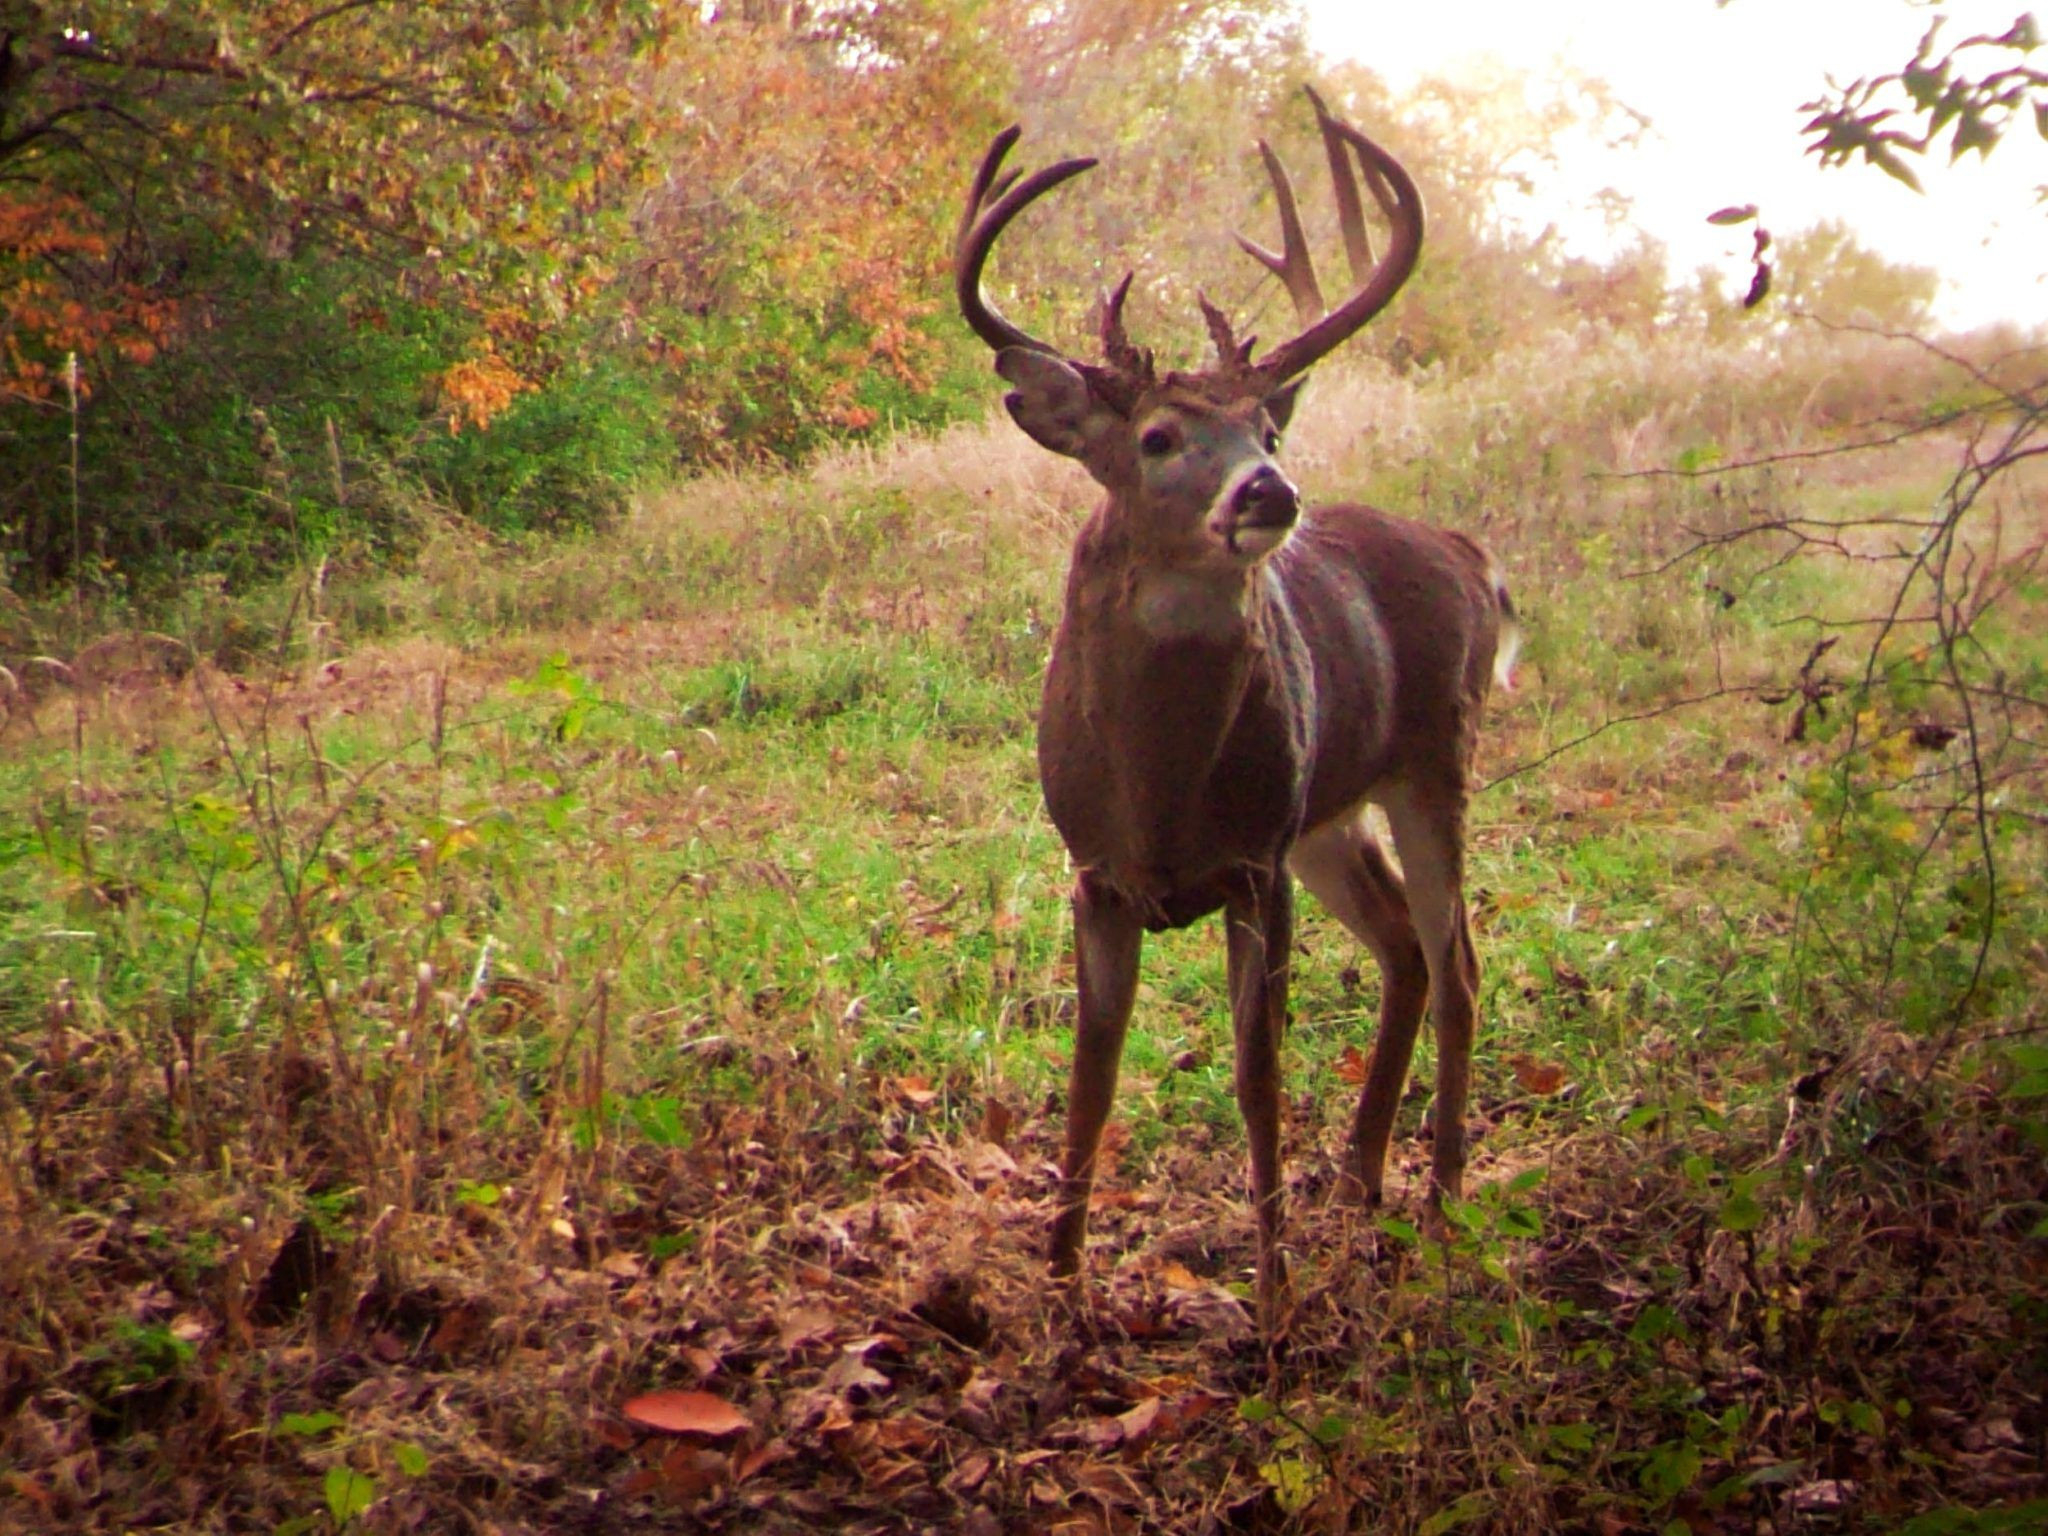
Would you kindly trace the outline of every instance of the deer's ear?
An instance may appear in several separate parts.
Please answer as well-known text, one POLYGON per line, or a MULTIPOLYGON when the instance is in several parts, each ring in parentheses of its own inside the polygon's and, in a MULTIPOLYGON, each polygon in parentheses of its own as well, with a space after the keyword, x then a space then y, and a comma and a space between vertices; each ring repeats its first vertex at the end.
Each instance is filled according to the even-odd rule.
POLYGON ((996 372, 1015 387, 1005 398, 1005 406, 1018 425, 1039 444, 1061 455, 1084 460, 1105 431, 1122 424, 1116 412, 1096 397, 1083 376, 1060 358, 1031 348, 1010 347, 997 354, 996 372))
POLYGON ((1301 393, 1307 381, 1307 374, 1302 374, 1282 385, 1265 399, 1264 408, 1276 431, 1285 432, 1301 393))

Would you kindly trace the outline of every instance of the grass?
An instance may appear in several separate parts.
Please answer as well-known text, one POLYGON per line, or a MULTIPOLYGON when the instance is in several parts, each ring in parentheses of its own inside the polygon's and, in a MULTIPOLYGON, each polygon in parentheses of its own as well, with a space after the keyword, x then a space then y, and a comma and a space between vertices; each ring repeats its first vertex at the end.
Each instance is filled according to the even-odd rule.
MULTIPOLYGON (((1878 832, 1834 885, 1812 839, 1842 739, 1784 740, 1793 704, 1761 702, 1808 649, 1800 615, 1882 594, 1870 571, 1778 563, 1759 545, 1645 577, 1691 529, 1733 526, 1760 504, 1826 515, 1925 503, 1948 460, 1923 448, 1700 478, 1627 476, 1689 453, 1731 462, 1829 433, 1814 387, 1850 363, 1566 344, 1457 386, 1338 375, 1308 407, 1295 453, 1307 479, 1486 530, 1532 623, 1521 683, 1492 710, 1472 839, 1485 1023, 1477 1062, 1475 1192, 1441 1245, 1415 1231, 1428 1041, 1397 1132, 1394 1206, 1372 1221, 1324 1205, 1377 1002, 1372 966, 1309 906, 1285 1059, 1296 1309, 1285 1371, 1270 1378, 1241 1306, 1252 1248, 1216 934, 1203 928, 1150 943, 1085 1292, 1055 1292, 1039 1266, 1073 1005, 1061 850, 1038 804, 1030 726, 1064 555, 1086 488, 1002 424, 829 461, 805 478, 718 478, 652 492, 617 530, 543 545, 480 544, 452 525, 406 574, 205 603, 165 619, 185 663, 108 663, 75 695, 27 665, 1 740, 0 1199, 19 1238, 0 1253, 1 1512, 11 1530, 544 1530, 656 1523, 757 1530, 2022 1530, 2041 1521, 2043 1411, 2041 908, 2015 876, 1989 983, 1954 1040, 1929 1001, 1970 949, 1962 897, 1915 896, 1909 965, 1834 965, 1911 872, 1878 832), (646 1437, 622 1413, 636 1393, 703 1388, 750 1421, 732 1438, 646 1437)), ((2021 822, 2004 867, 2040 852, 2021 822)))

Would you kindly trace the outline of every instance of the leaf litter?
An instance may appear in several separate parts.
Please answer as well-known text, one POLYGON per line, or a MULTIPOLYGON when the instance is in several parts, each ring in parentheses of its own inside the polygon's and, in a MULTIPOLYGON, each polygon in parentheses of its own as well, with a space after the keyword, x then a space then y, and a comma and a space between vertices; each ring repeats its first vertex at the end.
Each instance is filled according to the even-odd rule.
MULTIPOLYGON (((1854 1269, 1815 1253, 1798 1272, 1762 1269, 1748 1234, 1688 1221, 1682 1180, 1586 1131, 1556 1147, 1544 1198, 1553 1234, 1530 1246, 1504 1288, 1471 1260, 1432 1259, 1376 1222, 1297 1193, 1289 1221, 1295 1264, 1286 1354, 1270 1366, 1241 1297, 1253 1247, 1232 1147, 1194 1164, 1204 1179, 1108 1188, 1088 1285, 1055 1286, 1039 1259, 1058 1116, 1016 1115, 1002 1164, 986 1163, 985 1114, 968 1134, 927 1133, 868 1161, 864 1188, 805 1114, 783 1124, 731 1114, 692 1149, 621 1180, 604 1203, 527 1226, 419 1213, 395 1276, 340 1251, 273 1299, 273 1317, 227 1325, 224 1285, 158 1279, 118 1222, 72 1223, 66 1252, 73 1304, 118 1283, 121 1315, 160 1323, 178 1365, 156 1380, 113 1381, 83 1361, 30 1378, 20 1332, 10 1346, 9 1529, 117 1529, 95 1511, 224 1531, 283 1519, 306 1501, 302 1472, 350 1468, 359 1529, 401 1529, 448 1519, 492 1531, 639 1530, 652 1517, 707 1531, 1170 1531, 1420 1529, 1448 1509, 1465 1530, 1641 1529, 1647 1437, 1688 1422, 1643 1385, 1684 1381, 1697 1402, 1753 1405, 1741 1431, 1684 1459, 1748 1484, 1710 1505, 1691 1482, 1677 1501, 1693 1532, 1756 1530, 1760 1517, 1809 1522, 1871 1508, 1871 1486, 1910 1487, 1909 1446, 1980 1499, 2039 1496, 2039 1385, 2002 1341, 2009 1316, 1945 1276, 1977 1239, 1930 1247, 1934 1211, 1861 1199, 1862 1262, 1854 1269), (1914 1366, 1913 1398, 1822 1423, 1815 1404, 1863 1399, 1858 1364, 1825 1336, 1850 1306, 1885 1311, 1869 1271, 1890 1251, 1928 1277, 1882 1347, 1911 1357, 1915 1329, 1949 1342, 1914 1366), (1497 1330, 1517 1296, 1572 1303, 1517 1356, 1461 1337, 1477 1318, 1497 1330), (686 1219, 699 1236, 689 1252, 651 1258, 635 1237, 686 1219), (387 1464, 396 1444, 423 1447, 434 1476, 407 1481, 387 1464), (1597 1367, 1598 1348, 1655 1336, 1623 1374, 1597 1367), (284 1435, 285 1414, 338 1414, 334 1432, 284 1435)), ((1295 1157, 1297 1186, 1315 1179, 1314 1158, 1295 1157)))

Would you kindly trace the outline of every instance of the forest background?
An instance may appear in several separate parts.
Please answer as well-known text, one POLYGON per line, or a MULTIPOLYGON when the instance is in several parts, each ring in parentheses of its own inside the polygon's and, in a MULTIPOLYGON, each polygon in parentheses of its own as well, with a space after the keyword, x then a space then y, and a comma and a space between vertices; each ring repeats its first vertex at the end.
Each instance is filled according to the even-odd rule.
MULTIPOLYGON (((1938 280, 1783 207, 1719 210, 1757 256, 1734 271, 1675 273, 1644 239, 1596 261, 1500 211, 1547 156, 1642 125, 1598 80, 1426 80, 1396 94, 1363 66, 1314 57, 1286 0, 769 0, 444 6, 0 0, 0 1213, 0 1524, 27 1530, 607 1529, 658 1518, 729 1529, 1199 1530, 2024 1531, 2048 1519, 2048 1048, 2043 1045, 2048 370, 2037 334, 1931 331, 1938 280), (1272 238, 1259 137, 1294 167, 1314 231, 1333 229, 1305 80, 1413 170, 1431 213, 1425 263, 1394 306, 1317 378, 1286 450, 1304 484, 1474 531, 1500 555, 1530 632, 1518 686, 1491 706, 1471 843, 1484 990, 1474 1191, 1439 1242, 1394 1208, 1360 1219, 1320 1204, 1371 1031, 1377 982, 1335 926, 1307 914, 1287 1053, 1297 1306, 1281 1375, 1242 1326, 1249 1244, 1218 947, 1193 933, 1154 945, 1098 1214, 1093 1293, 1051 1294, 1037 1259, 1073 1004, 1059 858, 1031 771, 1034 694, 1086 483, 988 412, 996 391, 949 298, 946 257, 968 173, 996 129, 1021 120, 1027 156, 1104 159, 1008 238, 991 279, 1007 312, 1084 353, 1097 293, 1134 267, 1133 325, 1172 362, 1199 357, 1198 288, 1268 334, 1291 318, 1230 233, 1272 238)), ((1895 73, 1816 88, 1806 138, 1843 172, 1937 185, 1941 161, 2048 139, 2038 36, 2025 16, 2003 34, 1931 36, 1895 73)), ((1422 1093, 1397 1133, 1412 1186, 1422 1093)))
MULTIPOLYGON (((406 555, 441 513, 504 535, 593 525, 620 510, 628 487, 654 472, 776 461, 981 413, 984 371, 946 303, 945 260, 963 167, 1011 119, 1038 141, 1108 155, 1109 167, 1008 256, 1003 281, 1080 345, 1087 307, 1119 261, 1143 268, 1143 297, 1178 317, 1199 280, 1277 324, 1271 294, 1224 258, 1256 183, 1255 138, 1270 136, 1298 167, 1316 163, 1305 114, 1282 107, 1312 73, 1430 179, 1432 258, 1398 316, 1365 345, 1400 368, 1454 377, 1529 339, 1583 325, 1630 333, 1736 323, 1716 278, 1670 273, 1647 241, 1603 264, 1569 256, 1555 232, 1517 229, 1495 217, 1497 200, 1569 130, 1623 138, 1640 125, 1593 80, 1531 94, 1519 82, 1428 83, 1398 107, 1368 70, 1313 60, 1285 3, 742 5, 552 5, 506 16, 366 7, 122 5, 89 22, 15 0, 0 30, 0 487, 7 585, 34 594, 80 574, 94 594, 140 598, 272 575, 312 548, 341 571, 406 555), (68 472, 67 358, 77 357, 82 431, 76 487, 68 472), (92 515, 76 547, 68 516, 74 487, 92 515)), ((1934 275, 1884 263, 1837 226, 1801 232, 1782 265, 1818 310, 1906 330, 1927 320, 1934 275)))

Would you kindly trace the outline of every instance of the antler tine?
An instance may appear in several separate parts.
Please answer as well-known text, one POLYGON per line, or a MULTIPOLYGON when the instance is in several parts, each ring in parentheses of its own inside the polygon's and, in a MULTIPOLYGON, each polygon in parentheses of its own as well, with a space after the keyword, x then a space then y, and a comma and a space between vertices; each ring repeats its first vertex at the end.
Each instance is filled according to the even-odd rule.
POLYGON ((1237 367, 1244 359, 1228 317, 1198 290, 1197 299, 1220 363, 1227 369, 1237 367))
POLYGON ((1109 369, 1135 383, 1142 383, 1152 378, 1153 362, 1151 352, 1133 345, 1123 323, 1123 309, 1134 280, 1134 272, 1127 272, 1115 288, 1103 297, 1100 310, 1100 337, 1109 369))
POLYGON ((1012 169, 999 176, 987 191, 982 200, 983 204, 991 203, 999 200, 1013 187, 1023 174, 1022 169, 1012 169))
POLYGON ((956 296, 964 318, 977 335, 993 350, 1023 347, 1057 356, 1057 349, 1033 337, 1002 315, 988 300, 982 289, 982 274, 996 239, 1024 208, 1065 181, 1095 166, 1095 158, 1063 160, 1020 180, 1017 173, 1000 174, 1003 161, 1022 133, 1015 124, 996 136, 977 171, 956 231, 954 265, 956 296))
MULTIPOLYGON (((1363 284, 1375 265, 1369 235, 1365 227, 1361 199, 1351 167, 1351 147, 1344 136, 1344 125, 1334 117, 1313 87, 1303 87, 1316 112, 1332 180, 1340 226, 1354 283, 1363 284)), ((1379 172, 1361 157, 1361 162, 1377 202, 1391 220, 1396 214, 1379 172)))
POLYGON ((1313 323, 1327 311, 1302 225, 1290 177, 1269 144, 1262 139, 1257 146, 1272 184, 1282 230, 1283 252, 1276 254, 1240 233, 1235 236, 1240 247, 1279 277, 1288 292, 1303 326, 1313 323))
POLYGON ((1355 128, 1330 114, 1311 90, 1332 163, 1341 209, 1348 185, 1354 214, 1346 219, 1346 239, 1354 266, 1355 291, 1342 305, 1267 353, 1255 366, 1269 378, 1279 383, 1298 376, 1350 337, 1390 302, 1411 274, 1420 254, 1424 228, 1422 201, 1415 184, 1396 159, 1355 128), (1384 181, 1384 198, 1376 185, 1375 196, 1387 213, 1390 228, 1387 254, 1376 264, 1359 269, 1361 258, 1370 263, 1370 249, 1364 238, 1363 218, 1344 148, 1356 153, 1361 165, 1384 181), (1342 157, 1343 173, 1334 170, 1342 157))

